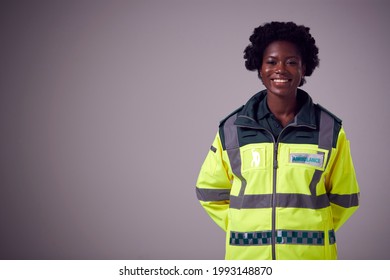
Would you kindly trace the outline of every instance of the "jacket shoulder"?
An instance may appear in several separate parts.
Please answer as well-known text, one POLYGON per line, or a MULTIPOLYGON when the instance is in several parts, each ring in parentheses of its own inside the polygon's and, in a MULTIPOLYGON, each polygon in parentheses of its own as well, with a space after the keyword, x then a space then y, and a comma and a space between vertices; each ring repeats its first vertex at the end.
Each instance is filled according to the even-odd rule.
POLYGON ((331 118, 332 116, 334 120, 341 125, 342 124, 342 120, 333 113, 331 112, 327 109, 321 105, 317 103, 318 104, 314 104, 318 107, 318 109, 325 112, 331 116, 331 118))
POLYGON ((220 122, 219 126, 222 127, 228 119, 237 113, 238 113, 243 109, 244 105, 241 106, 232 112, 223 119, 220 122))
MULTIPOLYGON (((241 106, 228 115, 222 120, 220 121, 219 128, 219 133, 222 147, 225 151, 226 147, 225 130, 226 129, 225 124, 227 121, 235 115, 241 112, 244 106, 241 106)), ((232 121, 234 121, 233 119, 232 121)))

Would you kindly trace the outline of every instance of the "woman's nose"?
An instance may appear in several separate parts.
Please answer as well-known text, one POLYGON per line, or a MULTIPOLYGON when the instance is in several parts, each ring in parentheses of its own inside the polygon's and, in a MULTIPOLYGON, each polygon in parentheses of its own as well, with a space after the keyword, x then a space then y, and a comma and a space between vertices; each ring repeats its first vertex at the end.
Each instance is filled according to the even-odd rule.
POLYGON ((284 63, 278 63, 276 66, 275 72, 279 74, 281 73, 285 73, 286 71, 286 69, 284 63))

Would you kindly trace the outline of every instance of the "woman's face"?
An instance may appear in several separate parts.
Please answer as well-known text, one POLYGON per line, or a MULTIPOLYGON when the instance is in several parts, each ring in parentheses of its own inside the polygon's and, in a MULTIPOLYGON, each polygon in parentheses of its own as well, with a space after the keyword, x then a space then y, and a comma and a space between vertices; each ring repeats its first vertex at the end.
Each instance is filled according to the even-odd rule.
POLYGON ((295 96, 297 88, 300 83, 305 71, 299 51, 294 44, 286 41, 274 41, 264 50, 262 66, 260 70, 260 75, 264 85, 267 89, 268 93, 277 95, 281 97, 288 97, 295 96))

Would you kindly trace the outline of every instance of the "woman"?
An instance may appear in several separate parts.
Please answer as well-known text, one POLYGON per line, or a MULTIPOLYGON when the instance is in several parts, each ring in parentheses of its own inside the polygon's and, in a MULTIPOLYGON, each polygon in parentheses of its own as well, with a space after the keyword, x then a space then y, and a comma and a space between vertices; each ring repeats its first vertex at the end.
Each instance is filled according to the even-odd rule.
POLYGON ((253 71, 258 71, 258 75, 266 89, 256 94, 244 105, 221 121, 218 132, 202 167, 197 182, 196 190, 199 201, 209 215, 226 233, 226 259, 337 259, 337 253, 335 233, 357 209, 359 204, 359 189, 348 144, 341 120, 319 105, 313 103, 309 94, 298 88, 304 84, 306 76, 310 76, 319 64, 318 49, 308 27, 289 22, 270 22, 256 28, 250 38, 251 44, 246 47, 244 54, 246 69, 253 71))

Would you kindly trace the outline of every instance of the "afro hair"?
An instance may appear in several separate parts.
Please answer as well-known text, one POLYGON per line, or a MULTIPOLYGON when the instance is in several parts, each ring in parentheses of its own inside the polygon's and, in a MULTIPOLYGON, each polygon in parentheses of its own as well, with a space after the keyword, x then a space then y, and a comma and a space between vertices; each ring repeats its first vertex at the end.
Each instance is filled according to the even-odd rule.
MULTIPOLYGON (((319 61, 318 54, 319 50, 315 43, 315 40, 309 32, 310 28, 302 25, 298 25, 293 22, 277 22, 273 21, 255 28, 253 33, 249 39, 251 43, 244 49, 245 68, 251 71, 258 71, 259 77, 261 80, 259 72, 262 64, 264 50, 266 49, 269 44, 275 41, 287 41, 296 45, 301 55, 302 62, 305 66, 305 76, 310 76, 313 72, 315 68, 319 66, 319 61)), ((306 82, 304 77, 299 85, 300 87, 306 82)))

